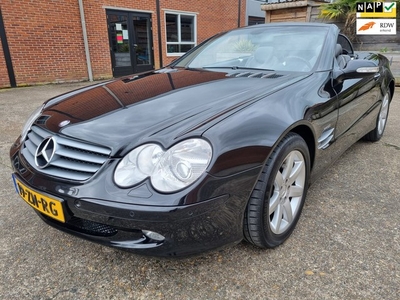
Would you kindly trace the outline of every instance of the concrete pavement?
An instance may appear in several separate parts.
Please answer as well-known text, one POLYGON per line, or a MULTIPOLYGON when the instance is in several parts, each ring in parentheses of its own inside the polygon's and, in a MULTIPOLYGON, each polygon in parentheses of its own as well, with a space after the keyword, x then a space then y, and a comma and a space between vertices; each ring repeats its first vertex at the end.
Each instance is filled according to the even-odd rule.
POLYGON ((259 250, 245 243, 190 258, 171 260, 143 257, 108 248, 82 240, 58 231, 44 224, 28 205, 16 194, 11 181, 11 170, 8 154, 10 146, 14 141, 31 111, 48 98, 89 83, 52 85, 0 90, 0 183, 1 197, 0 220, 0 299, 348 299, 396 299, 400 293, 400 217, 400 189, 399 185, 400 169, 400 91, 395 93, 385 134, 381 141, 375 143, 359 142, 352 147, 310 188, 302 216, 294 233, 285 244, 274 250, 259 250))
POLYGON ((384 55, 392 62, 391 67, 392 72, 396 80, 397 87, 398 86, 400 86, 400 52, 390 52, 386 53, 380 53, 384 55))

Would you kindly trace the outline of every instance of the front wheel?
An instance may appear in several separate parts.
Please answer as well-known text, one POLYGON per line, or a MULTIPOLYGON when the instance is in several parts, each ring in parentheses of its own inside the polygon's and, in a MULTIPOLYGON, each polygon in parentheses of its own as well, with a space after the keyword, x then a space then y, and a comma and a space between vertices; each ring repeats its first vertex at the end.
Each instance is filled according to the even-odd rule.
POLYGON ((261 248, 273 248, 283 243, 290 235, 294 229, 300 216, 305 199, 308 187, 308 181, 310 170, 310 157, 308 148, 306 142, 298 134, 290 133, 282 139, 269 158, 258 180, 249 200, 245 213, 244 222, 244 235, 246 240, 261 248))

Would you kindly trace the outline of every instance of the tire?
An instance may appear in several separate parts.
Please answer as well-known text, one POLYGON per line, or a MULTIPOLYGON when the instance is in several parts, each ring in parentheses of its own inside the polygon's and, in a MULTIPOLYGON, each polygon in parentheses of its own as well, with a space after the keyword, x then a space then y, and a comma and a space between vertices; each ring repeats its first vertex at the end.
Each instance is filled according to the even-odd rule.
POLYGON ((290 236, 296 225, 300 216, 303 207, 307 192, 310 169, 310 157, 308 148, 306 143, 298 134, 290 133, 282 139, 269 158, 259 178, 248 202, 244 218, 244 235, 246 240, 255 245, 262 248, 272 248, 280 245, 290 236))
POLYGON ((386 129, 387 120, 389 112, 390 100, 391 99, 390 95, 390 91, 387 91, 382 100, 381 108, 377 117, 376 123, 376 127, 371 131, 367 134, 365 135, 363 139, 368 141, 375 142, 380 140, 384 133, 385 127, 386 129))

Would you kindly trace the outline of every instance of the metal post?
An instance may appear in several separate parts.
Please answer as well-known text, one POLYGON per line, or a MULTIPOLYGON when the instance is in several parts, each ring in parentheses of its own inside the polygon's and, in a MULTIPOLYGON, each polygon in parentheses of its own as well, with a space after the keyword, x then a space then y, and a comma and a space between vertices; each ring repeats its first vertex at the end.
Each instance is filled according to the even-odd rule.
POLYGON ((161 37, 162 39, 161 30, 161 25, 160 6, 160 0, 156 0, 156 6, 157 22, 158 40, 159 59, 160 66, 158 67, 161 68, 163 67, 163 59, 162 46, 162 42, 161 37))
POLYGON ((87 67, 89 81, 93 81, 93 77, 91 63, 89 47, 88 42, 86 27, 85 17, 84 15, 83 0, 78 0, 80 13, 82 28, 83 37, 84 41, 85 53, 86 57, 87 67))
POLYGON ((0 8, 0 37, 4 54, 4 56, 8 73, 10 85, 12 87, 17 87, 16 82, 15 75, 13 67, 12 60, 9 48, 5 30, 1 9, 1 6, 0 8))
POLYGON ((238 29, 241 25, 241 0, 238 0, 238 29))

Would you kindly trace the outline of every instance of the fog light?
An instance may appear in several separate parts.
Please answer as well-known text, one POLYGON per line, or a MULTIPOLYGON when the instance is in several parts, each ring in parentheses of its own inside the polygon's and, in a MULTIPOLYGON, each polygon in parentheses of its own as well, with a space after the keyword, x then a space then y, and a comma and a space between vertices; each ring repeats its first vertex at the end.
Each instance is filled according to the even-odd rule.
POLYGON ((160 234, 158 234, 158 233, 146 230, 142 230, 142 233, 148 238, 155 241, 159 241, 160 242, 165 240, 165 237, 160 234))

